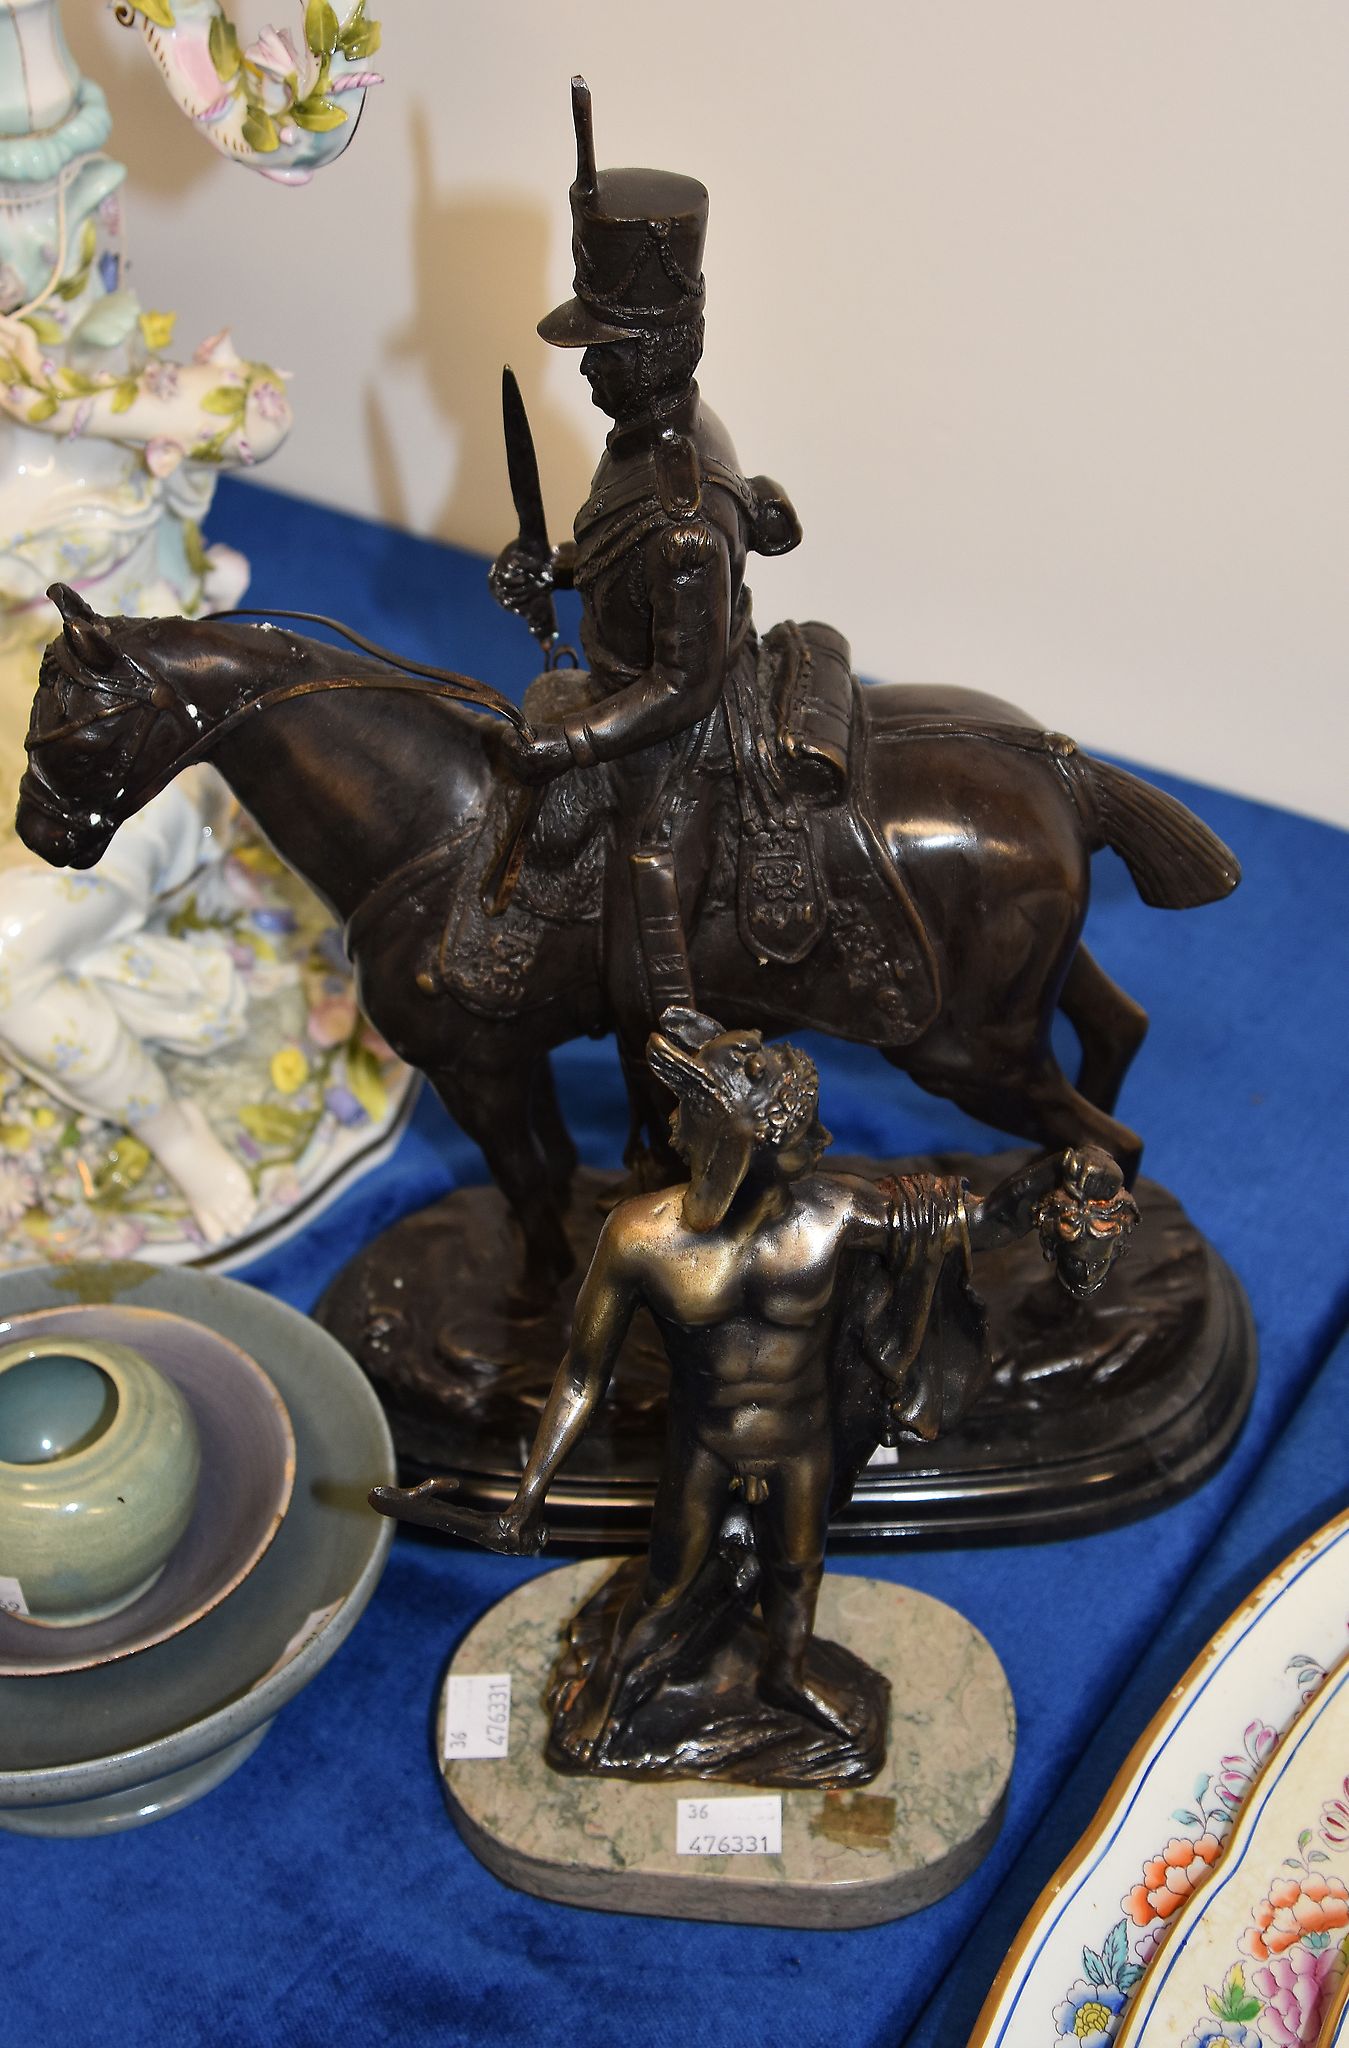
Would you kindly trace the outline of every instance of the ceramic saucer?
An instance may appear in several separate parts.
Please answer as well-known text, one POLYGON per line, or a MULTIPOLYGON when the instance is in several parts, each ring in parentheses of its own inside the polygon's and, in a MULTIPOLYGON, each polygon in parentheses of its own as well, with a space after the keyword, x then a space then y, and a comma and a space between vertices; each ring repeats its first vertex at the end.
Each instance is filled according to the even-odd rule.
POLYGON ((256 1359, 274 1382, 290 1416, 296 1442, 296 1474, 291 1506, 265 1555, 237 1589, 190 1628, 133 1656, 72 1673, 0 1679, 0 1827, 35 1835, 93 1835, 139 1825, 184 1807, 229 1775, 259 1743, 272 1719, 340 1647, 367 1604, 385 1564, 395 1525, 370 1511, 365 1498, 370 1484, 394 1482, 395 1468, 389 1431, 367 1380, 340 1346, 306 1317, 245 1285, 187 1269, 125 1265, 36 1269, 0 1276, 0 1320, 82 1299, 103 1307, 156 1309, 197 1322, 256 1359))
POLYGON ((0 1319, 0 1342, 9 1344, 49 1337, 67 1338, 77 1351, 81 1339, 119 1343, 142 1355, 180 1389, 197 1424, 201 1455, 197 1500, 190 1521, 155 1584, 132 1604, 108 1618, 60 1628, 0 1611, 0 1678, 71 1672, 142 1651, 194 1624, 241 1584, 273 1541, 291 1499, 295 1470, 295 1441, 287 1412, 272 1382, 252 1359, 216 1331, 162 1310, 111 1304, 49 1309, 0 1319))

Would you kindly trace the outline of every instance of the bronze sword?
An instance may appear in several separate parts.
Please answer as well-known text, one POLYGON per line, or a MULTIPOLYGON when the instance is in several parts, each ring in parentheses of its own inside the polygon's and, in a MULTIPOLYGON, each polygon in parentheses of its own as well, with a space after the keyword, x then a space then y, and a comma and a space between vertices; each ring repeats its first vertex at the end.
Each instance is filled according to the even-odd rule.
MULTIPOLYGON (((519 524, 516 546, 543 564, 552 558, 536 454, 524 402, 513 370, 507 364, 502 371, 502 412, 509 481, 519 524)), ((518 788, 510 796, 507 823, 495 858, 488 866, 481 897, 483 912, 492 919, 509 909, 523 860, 527 835, 541 800, 538 790, 518 788)), ((559 627, 551 590, 543 590, 522 605, 513 605, 543 649, 546 668, 552 669, 559 627)))
MULTIPOLYGON (((513 369, 503 366, 502 381, 503 426, 509 482, 519 525, 517 545, 542 563, 550 563, 552 554, 541 490, 536 451, 523 400, 513 369)), ((546 590, 533 597, 520 613, 550 660, 558 635, 558 623, 551 590, 546 590)))

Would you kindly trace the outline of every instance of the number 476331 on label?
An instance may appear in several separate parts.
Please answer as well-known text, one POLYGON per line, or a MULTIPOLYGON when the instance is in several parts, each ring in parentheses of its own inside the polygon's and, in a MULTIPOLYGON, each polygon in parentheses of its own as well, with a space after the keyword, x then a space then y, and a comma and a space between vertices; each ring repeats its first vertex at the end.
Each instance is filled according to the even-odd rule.
POLYGON ((504 1758, 508 1754, 511 1704, 511 1674, 453 1674, 449 1680, 444 1708, 442 1750, 446 1761, 504 1758))
POLYGON ((781 1853, 781 1794, 702 1799, 680 1798, 677 1803, 676 1854, 682 1855, 718 1856, 781 1853))

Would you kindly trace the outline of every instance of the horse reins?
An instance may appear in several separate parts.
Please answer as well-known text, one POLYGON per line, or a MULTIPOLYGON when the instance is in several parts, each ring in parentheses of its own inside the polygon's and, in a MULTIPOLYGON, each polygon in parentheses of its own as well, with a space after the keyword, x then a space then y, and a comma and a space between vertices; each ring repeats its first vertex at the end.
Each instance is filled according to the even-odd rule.
MULTIPOLYGON (((251 717, 289 701, 338 689, 378 689, 441 697, 506 719, 526 743, 534 739, 533 729, 517 706, 501 693, 468 675, 408 661, 328 616, 301 611, 239 608, 209 615, 201 624, 229 618, 285 618, 318 625, 345 638, 360 650, 386 662, 409 678, 369 676, 315 677, 273 687, 231 709, 202 732, 194 723, 187 706, 169 685, 155 681, 133 657, 119 651, 117 658, 129 665, 144 687, 137 687, 110 675, 71 679, 91 690, 123 698, 125 702, 42 734, 30 735, 26 743, 36 783, 69 809, 71 800, 60 798, 31 756, 40 749, 117 716, 132 706, 173 713, 195 733, 195 739, 146 790, 137 793, 134 808, 140 808, 188 766, 205 757, 225 735, 251 717)), ((52 810, 39 796, 39 808, 52 810)))

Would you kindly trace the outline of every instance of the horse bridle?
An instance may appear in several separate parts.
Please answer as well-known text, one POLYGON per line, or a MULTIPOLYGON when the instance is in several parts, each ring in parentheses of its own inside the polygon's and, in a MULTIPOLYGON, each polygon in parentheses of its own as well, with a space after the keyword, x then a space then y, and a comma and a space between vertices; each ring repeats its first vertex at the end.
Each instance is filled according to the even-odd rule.
MULTIPOLYGON (((164 788, 177 775, 210 752, 227 733, 248 719, 287 701, 334 690, 359 688, 392 690, 445 698, 505 718, 528 744, 534 731, 518 707, 502 694, 468 675, 406 660, 330 617, 301 610, 238 609, 206 615, 212 624, 228 618, 291 619, 324 627, 401 672, 402 677, 338 676, 278 684, 237 706, 204 729, 175 690, 162 679, 156 680, 130 654, 118 649, 117 661, 131 670, 134 680, 110 673, 72 675, 63 669, 66 679, 95 694, 122 699, 79 720, 70 720, 48 732, 28 735, 24 744, 30 760, 20 783, 20 797, 63 822, 82 814, 86 822, 120 824, 164 788), (128 784, 119 794, 121 817, 109 811, 95 814, 85 800, 58 795, 35 754, 63 740, 70 739, 135 707, 174 716, 191 735, 191 743, 142 789, 134 787, 134 772, 154 725, 147 724, 128 763, 128 784)), ((44 661, 38 687, 53 681, 44 661)))

